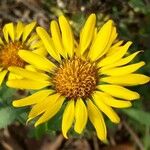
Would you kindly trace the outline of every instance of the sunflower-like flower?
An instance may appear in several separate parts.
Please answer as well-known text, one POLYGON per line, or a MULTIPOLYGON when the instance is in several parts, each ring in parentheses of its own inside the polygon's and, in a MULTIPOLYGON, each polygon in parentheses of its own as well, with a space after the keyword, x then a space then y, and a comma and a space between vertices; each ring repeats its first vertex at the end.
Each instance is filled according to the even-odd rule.
MULTIPOLYGON (((32 22, 32 23, 26 25, 21 22, 16 23, 18 24, 10 23, 6 24, 3 28, 0 37, 0 85, 1 85, 6 75, 9 71, 8 68, 11 66, 16 66, 22 68, 26 68, 28 69, 33 68, 29 65, 27 65, 27 64, 24 60, 19 57, 18 52, 21 49, 32 51, 41 55, 41 54, 45 56, 46 52, 37 34, 32 32, 36 24, 36 22, 32 22)), ((9 75, 8 79, 10 79, 18 77, 12 73, 9 73, 9 75)))
POLYGON ((143 61, 132 64, 127 64, 141 51, 138 51, 130 55, 127 55, 127 51, 131 43, 130 41, 124 44, 123 41, 116 41, 117 35, 116 28, 112 20, 107 21, 98 32, 95 26, 96 20, 95 14, 91 14, 85 23, 85 24, 81 31, 79 42, 74 38, 70 25, 64 16, 59 16, 59 23, 53 20, 50 24, 50 35, 43 27, 37 27, 37 32, 49 54, 49 57, 44 57, 29 51, 20 50, 18 54, 24 61, 32 65, 38 69, 47 73, 43 74, 36 74, 32 71, 28 72, 24 69, 20 69, 19 67, 9 67, 9 70, 19 75, 24 75, 24 79, 20 80, 21 79, 8 80, 7 85, 14 88, 29 89, 40 89, 39 91, 25 98, 13 101, 13 106, 20 107, 31 105, 32 107, 28 117, 28 121, 36 117, 40 116, 34 125, 37 126, 47 121, 55 115, 60 109, 64 103, 67 103, 62 117, 62 134, 67 138, 67 133, 74 123, 74 130, 81 135, 86 125, 89 118, 96 130, 98 138, 104 141, 107 136, 107 132, 102 112, 114 123, 119 123, 120 119, 116 112, 111 108, 125 108, 131 106, 131 101, 140 98, 139 94, 126 88, 126 86, 133 86, 145 83, 149 81, 149 77, 134 72, 136 71, 145 64, 143 61))

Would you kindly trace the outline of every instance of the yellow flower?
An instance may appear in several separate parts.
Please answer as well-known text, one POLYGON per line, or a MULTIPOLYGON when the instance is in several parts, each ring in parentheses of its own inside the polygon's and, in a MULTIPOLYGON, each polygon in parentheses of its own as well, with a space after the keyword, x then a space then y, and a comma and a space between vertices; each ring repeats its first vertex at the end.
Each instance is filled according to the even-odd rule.
MULTIPOLYGON (((25 25, 21 22, 16 23, 18 24, 9 23, 3 26, 2 33, 0 37, 0 85, 1 85, 5 77, 8 72, 8 67, 13 66, 15 66, 23 68, 30 69, 32 68, 31 65, 27 65, 27 63, 19 57, 18 52, 21 49, 32 51, 39 54, 45 55, 45 51, 46 52, 37 34, 35 33, 30 34, 34 28, 36 24, 36 22, 33 22, 29 24, 25 25)), ((16 78, 17 76, 12 73, 9 73, 9 75, 8 79, 16 78)))
POLYGON ((33 105, 28 117, 28 121, 40 115, 34 126, 44 123, 54 116, 61 108, 64 102, 67 104, 63 114, 62 121, 62 133, 67 139, 67 132, 74 123, 74 129, 77 133, 81 134, 85 128, 88 118, 95 128, 99 139, 105 141, 107 133, 102 111, 113 123, 119 123, 120 119, 112 107, 119 108, 124 108, 132 106, 130 101, 140 98, 139 94, 124 87, 125 86, 132 86, 145 83, 149 81, 149 77, 134 72, 144 65, 143 61, 133 64, 128 64, 140 51, 136 52, 130 55, 126 55, 131 42, 123 44, 122 40, 115 43, 117 36, 116 28, 112 20, 107 21, 98 32, 95 26, 96 18, 95 14, 91 14, 87 20, 80 34, 79 45, 74 37, 70 26, 67 20, 64 16, 59 16, 59 24, 55 21, 50 22, 50 28, 51 36, 41 27, 37 27, 37 32, 49 54, 48 58, 40 56, 32 52, 23 50, 19 51, 19 55, 22 59, 40 70, 47 72, 45 75, 35 74, 33 72, 27 73, 26 70, 15 67, 10 67, 9 70, 19 75, 24 75, 25 78, 21 80, 11 80, 7 82, 7 85, 14 88, 31 89, 41 89, 40 91, 22 99, 13 101, 13 106, 20 107, 31 105, 33 105), (42 88, 48 87, 46 89, 42 89, 42 88))

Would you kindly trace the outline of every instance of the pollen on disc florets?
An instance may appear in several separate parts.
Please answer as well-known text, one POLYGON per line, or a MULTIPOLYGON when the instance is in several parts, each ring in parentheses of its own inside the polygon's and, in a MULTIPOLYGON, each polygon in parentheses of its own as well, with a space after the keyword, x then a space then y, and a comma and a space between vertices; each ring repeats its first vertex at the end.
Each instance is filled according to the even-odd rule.
POLYGON ((23 44, 22 43, 17 41, 18 42, 12 42, 5 44, 7 45, 2 45, 0 48, 0 64, 2 68, 3 66, 6 70, 9 66, 14 66, 23 67, 25 66, 25 62, 19 57, 18 53, 19 49, 23 49, 25 48, 23 44))
POLYGON ((72 99, 70 98, 76 99, 81 97, 82 98, 86 98, 95 90, 97 81, 97 71, 96 67, 94 63, 93 64, 88 61, 83 60, 80 58, 76 57, 72 58, 72 59, 64 61, 56 70, 54 74, 53 81, 55 88, 58 93, 60 93, 68 98, 72 99))

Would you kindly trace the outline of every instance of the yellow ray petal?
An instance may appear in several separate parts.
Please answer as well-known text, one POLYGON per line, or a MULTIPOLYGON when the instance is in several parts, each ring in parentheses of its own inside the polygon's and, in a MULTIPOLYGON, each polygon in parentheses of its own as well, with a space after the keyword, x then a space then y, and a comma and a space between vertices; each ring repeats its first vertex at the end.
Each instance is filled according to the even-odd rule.
POLYGON ((88 57, 93 61, 97 60, 101 55, 104 51, 109 41, 111 34, 112 30, 113 22, 114 21, 110 20, 104 24, 98 33, 94 43, 93 43, 89 52, 88 57))
POLYGON ((9 23, 5 25, 3 29, 3 31, 4 37, 7 43, 9 42, 9 35, 11 39, 14 43, 15 34, 14 36, 14 27, 13 23, 9 23))
POLYGON ((47 121, 55 115, 60 109, 65 99, 65 97, 62 97, 58 98, 57 102, 50 108, 52 109, 47 109, 47 111, 39 118, 35 124, 35 127, 38 126, 38 125, 43 123, 47 121))
POLYGON ((57 22, 53 20, 52 22, 51 20, 50 29, 51 33, 53 42, 55 46, 55 47, 64 58, 67 58, 67 53, 64 49, 62 44, 62 40, 61 37, 62 39, 59 27, 57 22))
POLYGON ((0 87, 8 71, 6 70, 4 70, 0 72, 0 87))
POLYGON ((74 129, 77 133, 81 134, 86 125, 88 116, 87 111, 87 109, 82 99, 77 99, 77 101, 75 107, 75 122, 74 129))
MULTIPOLYGON (((3 33, 5 41, 8 43, 9 43, 8 32, 5 26, 7 25, 5 25, 3 29, 3 33)), ((2 42, 3 42, 3 41, 2 40, 2 42)))
POLYGON ((102 74, 113 76, 119 76, 129 74, 134 72, 140 68, 145 65, 145 62, 141 61, 141 62, 129 65, 121 67, 109 69, 107 70, 99 70, 101 73, 102 74))
POLYGON ((103 117, 101 113, 95 105, 93 104, 91 100, 87 100, 86 103, 87 101, 87 107, 89 119, 95 128, 97 133, 98 138, 103 141, 104 141, 106 140, 107 132, 105 123, 103 117))
POLYGON ((64 48, 67 53, 70 57, 72 57, 74 53, 74 39, 72 31, 70 25, 67 20, 64 16, 60 16, 59 19, 59 23, 62 34, 62 40, 64 48))
POLYGON ((27 65, 26 64, 25 69, 30 71, 37 72, 37 68, 36 70, 32 65, 27 65))
POLYGON ((33 50, 41 47, 45 47, 44 46, 42 41, 35 41, 34 43, 30 45, 30 49, 34 49, 33 50))
POLYGON ((115 97, 120 98, 127 100, 132 100, 139 99, 140 97, 140 95, 136 92, 129 90, 121 86, 117 85, 98 85, 97 87, 98 89, 103 91, 115 97))
POLYGON ((116 112, 109 106, 104 103, 102 99, 101 94, 97 94, 100 92, 95 92, 92 96, 94 101, 100 110, 107 115, 107 116, 111 121, 115 123, 119 123, 120 121, 120 119, 116 112))
POLYGON ((38 82, 39 81, 43 81, 48 80, 51 78, 49 76, 43 73, 37 72, 36 73, 32 71, 27 70, 19 67, 9 67, 8 71, 9 69, 9 71, 14 73, 18 75, 28 79, 35 80, 38 82))
POLYGON ((133 59, 142 51, 138 51, 130 55, 115 62, 109 65, 107 65, 101 68, 101 70, 105 70, 111 68, 124 65, 128 64, 131 60, 132 62, 132 58, 133 59))
POLYGON ((87 21, 86 21, 84 26, 80 35, 80 41, 79 45, 80 49, 79 47, 80 51, 81 56, 85 51, 91 42, 93 37, 94 29, 95 31, 96 16, 95 14, 91 14, 88 18, 87 21))
POLYGON ((48 54, 46 49, 44 48, 46 47, 41 46, 41 47, 36 49, 31 52, 33 52, 39 55, 43 56, 47 56, 47 54, 48 54))
POLYGON ((122 45, 124 41, 123 40, 119 40, 121 41, 118 41, 114 44, 113 44, 111 48, 115 48, 121 46, 122 45))
POLYGON ((16 30, 16 40, 19 40, 23 32, 24 28, 24 24, 20 21, 17 23, 16 30))
POLYGON ((107 53, 107 56, 111 55, 115 53, 116 53, 116 52, 121 45, 122 45, 123 41, 122 39, 121 41, 119 41, 110 47, 110 48, 107 53))
POLYGON ((53 90, 43 90, 39 91, 29 96, 18 100, 14 100, 12 104, 13 104, 14 107, 21 107, 35 104, 41 102, 39 101, 43 101, 47 96, 53 92, 53 90))
POLYGON ((11 72, 9 72, 8 76, 8 80, 18 79, 22 79, 24 78, 11 72))
POLYGON ((41 27, 37 27, 36 30, 37 34, 38 34, 42 41, 45 46, 45 47, 48 52, 55 60, 60 61, 61 59, 59 54, 55 49, 53 42, 49 35, 45 29, 41 27))
POLYGON ((3 45, 4 43, 1 37, 0 38, 0 45, 3 45))
POLYGON ((100 67, 108 65, 113 63, 122 58, 126 53, 129 47, 132 43, 133 42, 128 41, 130 42, 128 42, 123 46, 120 47, 117 51, 117 52, 112 55, 108 56, 103 59, 98 63, 98 67, 100 67))
MULTIPOLYGON (((110 50, 110 47, 114 42, 116 39, 118 35, 117 30, 115 26, 114 27, 113 25, 112 30, 111 36, 109 42, 111 43, 109 47, 108 47, 110 50)), ((109 45, 109 44, 108 43, 108 45, 109 45)))
POLYGON ((65 138, 68 138, 67 133, 68 131, 71 127, 74 120, 74 110, 75 112, 74 108, 75 110, 74 106, 75 108, 74 104, 74 100, 69 100, 67 105, 64 111, 62 121, 62 133, 65 138))
POLYGON ((3 69, 3 67, 0 67, 0 73, 3 69))
POLYGON ((35 33, 33 33, 29 38, 27 41, 27 45, 31 45, 34 41, 34 43, 38 41, 39 39, 37 34, 35 33))
POLYGON ((41 56, 32 52, 25 50, 20 50, 18 53, 19 56, 25 61, 32 65, 36 68, 41 70, 49 72, 53 70, 55 67, 55 65, 46 58, 43 56, 41 56))
POLYGON ((94 43, 97 36, 97 32, 98 30, 96 26, 94 29, 93 38, 91 44, 92 46, 93 44, 94 43))
POLYGON ((116 84, 126 86, 132 86, 137 85, 144 84, 148 82, 149 82, 150 78, 147 76, 140 74, 127 74, 129 75, 117 76, 118 77, 114 76, 106 77, 100 79, 101 81, 113 84, 116 84))
POLYGON ((102 56, 107 53, 115 39, 117 38, 118 34, 116 30, 116 27, 114 26, 113 25, 112 30, 109 41, 105 49, 101 55, 102 56))
POLYGON ((103 92, 97 91, 96 94, 101 98, 99 100, 103 101, 106 105, 111 106, 117 108, 126 108, 132 106, 131 102, 122 100, 116 99, 111 96, 110 95, 103 92))
POLYGON ((30 34, 34 28, 36 24, 36 22, 32 22, 29 24, 25 25, 23 32, 23 34, 22 41, 25 42, 25 41, 30 34))
MULTIPOLYGON (((60 96, 60 94, 56 93, 57 94, 52 94, 52 93, 55 91, 51 90, 53 92, 49 93, 51 94, 53 95, 51 95, 50 96, 43 98, 45 99, 41 98, 43 99, 38 102, 40 103, 38 103, 32 107, 32 108, 29 114, 27 122, 38 116, 42 113, 46 111, 46 110, 51 108, 52 106, 53 108, 53 104, 54 106, 56 102, 60 96)), ((41 99, 40 97, 39 99, 41 99)))
POLYGON ((38 81, 38 82, 33 80, 23 79, 22 80, 18 79, 15 79, 13 80, 6 81, 8 82, 6 83, 8 87, 16 88, 23 89, 35 89, 33 90, 41 89, 50 85, 52 84, 48 81, 38 81))

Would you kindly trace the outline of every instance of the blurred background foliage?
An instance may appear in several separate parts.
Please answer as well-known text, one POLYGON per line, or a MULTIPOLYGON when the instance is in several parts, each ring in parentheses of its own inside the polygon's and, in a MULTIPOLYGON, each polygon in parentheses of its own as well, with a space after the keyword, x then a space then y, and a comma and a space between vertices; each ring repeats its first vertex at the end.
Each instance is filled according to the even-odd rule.
MULTIPOLYGON (((0 0, 0 24, 2 29, 3 24, 11 21, 16 22, 19 20, 26 22, 37 20, 38 24, 47 28, 49 27, 49 21, 53 19, 57 19, 58 16, 63 14, 69 18, 74 34, 78 40, 80 30, 90 13, 95 13, 97 17, 97 26, 100 27, 103 23, 109 19, 113 19, 118 29, 120 39, 127 41, 131 40, 133 43, 129 51, 129 53, 139 50, 143 50, 142 53, 133 61, 142 60, 147 64, 140 70, 140 72, 150 76, 150 0, 77 0, 7 0, 0 0)), ((141 99, 133 102, 133 107, 128 109, 117 110, 123 120, 118 126, 114 125, 110 121, 106 119, 106 123, 108 128, 108 138, 109 140, 107 144, 103 144, 97 140, 95 141, 96 136, 93 137, 93 131, 91 126, 89 123, 83 137, 80 137, 70 130, 71 137, 77 137, 81 139, 85 138, 88 142, 90 148, 98 150, 99 147, 106 149, 110 147, 116 147, 122 143, 124 147, 118 148, 122 150, 127 144, 129 146, 124 149, 133 149, 150 150, 150 87, 148 83, 147 85, 135 87, 133 89, 138 91, 141 95, 141 99), (97 144, 98 148, 96 149, 97 144), (129 145, 132 145, 130 148, 129 145)), ((29 108, 16 109, 11 106, 11 100, 28 95, 33 91, 19 91, 12 89, 8 89, 4 84, 0 89, 0 129, 1 127, 0 136, 0 146, 4 147, 1 141, 7 141, 3 139, 5 135, 3 134, 6 128, 11 134, 13 130, 17 132, 20 127, 28 132, 23 138, 43 139, 43 136, 48 135, 52 141, 60 134, 61 123, 61 116, 63 109, 53 118, 47 123, 35 128, 33 127, 32 122, 28 124, 26 129, 25 125, 29 108)), ((67 147, 64 138, 59 146, 63 149, 67 149, 67 147)), ((32 147, 24 145, 25 149, 32 149, 32 147)), ((16 134, 16 137, 21 138, 22 136, 16 134)), ((70 144, 68 149, 71 149, 70 144)))

